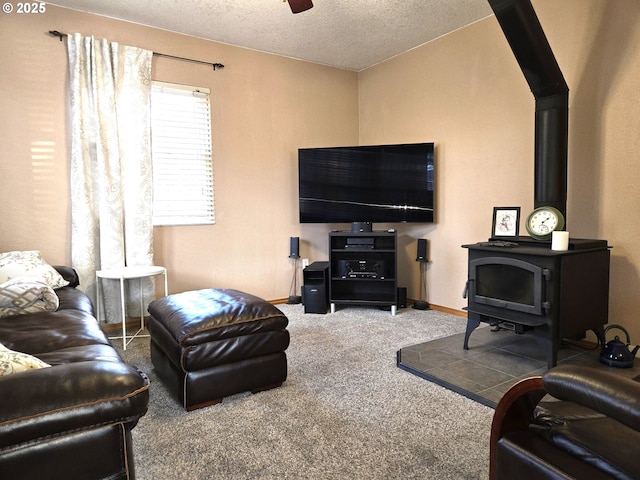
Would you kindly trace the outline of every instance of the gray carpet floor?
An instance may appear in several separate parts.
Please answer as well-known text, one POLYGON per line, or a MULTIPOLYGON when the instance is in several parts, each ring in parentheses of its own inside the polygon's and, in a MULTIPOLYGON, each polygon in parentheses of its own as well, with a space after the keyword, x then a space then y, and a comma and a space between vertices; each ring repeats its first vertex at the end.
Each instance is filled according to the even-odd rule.
POLYGON ((156 376, 149 358, 149 339, 135 339, 122 354, 126 361, 146 372, 151 381, 149 410, 133 431, 133 445, 138 479, 441 479, 480 479, 488 476, 490 426, 493 412, 490 408, 398 368, 396 364, 397 350, 464 331, 466 320, 439 312, 401 309, 396 316, 374 308, 344 308, 331 315, 304 314, 302 305, 278 305, 290 320, 291 345, 288 350, 288 378, 282 387, 257 394, 240 394, 226 398, 221 404, 186 413, 156 376))

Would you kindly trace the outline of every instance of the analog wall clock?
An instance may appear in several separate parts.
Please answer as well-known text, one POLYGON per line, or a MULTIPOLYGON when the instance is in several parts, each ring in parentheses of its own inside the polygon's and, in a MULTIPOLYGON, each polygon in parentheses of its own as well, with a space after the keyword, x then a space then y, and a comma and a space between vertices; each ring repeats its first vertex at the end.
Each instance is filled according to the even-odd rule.
POLYGON ((549 206, 542 206, 533 210, 528 216, 526 222, 526 227, 527 231, 532 238, 540 240, 547 240, 551 238, 553 231, 562 230, 564 227, 565 220, 563 214, 556 208, 549 206))

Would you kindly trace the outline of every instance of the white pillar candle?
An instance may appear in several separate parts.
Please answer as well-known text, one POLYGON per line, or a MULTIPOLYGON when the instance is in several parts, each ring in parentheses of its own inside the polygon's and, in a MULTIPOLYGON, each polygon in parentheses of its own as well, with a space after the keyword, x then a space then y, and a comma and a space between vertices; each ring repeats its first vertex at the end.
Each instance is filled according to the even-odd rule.
POLYGON ((569 232, 563 231, 552 231, 552 240, 551 249, 558 251, 567 251, 569 244, 569 232))

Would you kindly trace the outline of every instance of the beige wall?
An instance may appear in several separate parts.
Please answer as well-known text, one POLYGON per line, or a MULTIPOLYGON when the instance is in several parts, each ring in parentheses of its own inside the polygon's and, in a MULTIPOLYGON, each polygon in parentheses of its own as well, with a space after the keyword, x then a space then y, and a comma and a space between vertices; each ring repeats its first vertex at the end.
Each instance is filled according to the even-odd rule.
MULTIPOLYGON (((209 87, 212 92, 212 109, 216 224, 212 226, 155 228, 155 262, 168 267, 170 292, 213 286, 243 289, 268 299, 287 298, 294 268, 289 256, 289 236, 302 236, 297 214, 297 147, 358 143, 357 73, 261 53, 48 5, 45 15, 0 15, 0 90, 1 129, 0 194, 0 251, 19 249, 40 249, 50 263, 70 263, 70 221, 68 167, 67 65, 65 45, 45 32, 51 30, 92 35, 172 55, 223 63, 226 68, 214 72, 211 67, 154 56, 153 79, 209 87)), ((326 241, 305 241, 303 236, 302 253, 318 260, 326 256, 326 241)), ((330 227, 324 225, 310 229, 324 240, 330 227)))
MULTIPOLYGON (((466 305, 461 295, 466 278, 466 252, 460 245, 488 239, 493 206, 521 205, 524 215, 533 208, 533 98, 494 17, 489 18, 357 74, 48 6, 45 15, 0 15, 0 139, 2 146, 0 165, 0 251, 38 247, 52 263, 69 262, 68 148, 65 47, 44 33, 50 29, 94 35, 171 54, 225 63, 225 70, 213 72, 210 68, 161 58, 154 60, 154 78, 210 87, 213 93, 214 149, 217 225, 205 227, 166 227, 155 229, 156 262, 169 267, 171 292, 210 286, 242 288, 272 300, 287 297, 292 270, 288 255, 288 237, 301 236, 303 256, 315 260, 327 259, 327 230, 347 225, 299 225, 297 221, 296 148, 316 146, 431 141, 437 144, 437 222, 433 225, 398 225, 400 285, 409 287, 409 297, 419 297, 418 268, 415 259, 415 238, 428 238, 432 262, 428 265, 429 302, 457 310, 466 305)), ((640 143, 640 33, 640 4, 635 0, 534 0, 534 4, 570 89, 570 119, 568 227, 573 237, 607 239, 612 248, 610 321, 628 326, 633 340, 640 343, 640 324, 634 320, 640 308, 640 250, 632 245, 640 235, 640 169, 637 162, 640 143)))
MULTIPOLYGON (((378 141, 397 143, 423 140, 436 142, 436 224, 431 226, 417 226, 403 229, 409 238, 427 238, 429 243, 428 281, 430 302, 458 309, 466 305, 462 295, 467 276, 466 251, 460 245, 487 240, 491 231, 493 206, 521 205, 525 211, 534 201, 529 189, 533 172, 533 157, 529 152, 533 145, 533 103, 526 95, 528 90, 522 75, 514 68, 503 68, 513 62, 513 57, 500 32, 492 28, 491 18, 381 64, 360 74, 360 139, 363 144, 378 141), (505 135, 505 128, 513 128, 513 135, 505 135), (508 162, 500 154, 507 154, 508 162)), ((416 248, 409 242, 408 249, 416 248)))
MULTIPOLYGON (((534 99, 494 16, 360 73, 360 143, 424 140, 437 142, 437 225, 406 230, 411 236, 429 238, 432 262, 429 266, 430 301, 458 309, 466 304, 460 296, 466 279, 466 251, 459 245, 488 239, 493 206, 521 206, 524 217, 533 207, 533 182, 534 99)), ((568 228, 572 237, 607 239, 612 248, 610 322, 626 325, 634 342, 640 342, 640 324, 636 320, 640 306, 640 249, 636 246, 640 235, 640 59, 640 4, 634 0, 562 0, 534 0, 533 4, 570 89, 569 187, 567 212, 568 228)))

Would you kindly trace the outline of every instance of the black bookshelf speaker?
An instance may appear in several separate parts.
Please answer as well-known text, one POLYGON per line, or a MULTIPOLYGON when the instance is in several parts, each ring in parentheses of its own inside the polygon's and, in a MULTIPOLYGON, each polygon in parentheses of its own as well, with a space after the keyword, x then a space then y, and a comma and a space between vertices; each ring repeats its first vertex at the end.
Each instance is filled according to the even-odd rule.
POLYGON ((300 257, 299 246, 299 237, 290 237, 290 251, 289 258, 298 258, 300 257))
POLYGON ((397 307, 400 308, 406 308, 407 306, 407 291, 406 287, 398 287, 397 290, 397 307))
POLYGON ((417 254, 416 261, 423 262, 424 262, 428 261, 427 252, 427 240, 425 239, 418 239, 417 242, 417 254))

